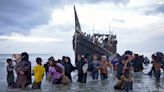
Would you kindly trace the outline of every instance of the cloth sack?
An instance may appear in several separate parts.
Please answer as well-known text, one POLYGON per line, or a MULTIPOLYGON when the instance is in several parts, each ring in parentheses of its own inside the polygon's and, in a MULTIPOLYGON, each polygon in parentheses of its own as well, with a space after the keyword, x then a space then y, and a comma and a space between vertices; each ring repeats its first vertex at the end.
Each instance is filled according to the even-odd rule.
POLYGON ((71 84, 71 82, 67 76, 65 75, 63 75, 62 78, 61 83, 65 85, 68 85, 70 82, 71 84))

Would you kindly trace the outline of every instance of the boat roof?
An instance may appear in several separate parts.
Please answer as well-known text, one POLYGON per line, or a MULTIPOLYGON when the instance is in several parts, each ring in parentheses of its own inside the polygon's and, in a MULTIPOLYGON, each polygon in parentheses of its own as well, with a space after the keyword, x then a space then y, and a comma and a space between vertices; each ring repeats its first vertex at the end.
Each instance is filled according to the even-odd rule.
POLYGON ((97 36, 110 36, 114 34, 103 34, 95 33, 92 35, 97 36))

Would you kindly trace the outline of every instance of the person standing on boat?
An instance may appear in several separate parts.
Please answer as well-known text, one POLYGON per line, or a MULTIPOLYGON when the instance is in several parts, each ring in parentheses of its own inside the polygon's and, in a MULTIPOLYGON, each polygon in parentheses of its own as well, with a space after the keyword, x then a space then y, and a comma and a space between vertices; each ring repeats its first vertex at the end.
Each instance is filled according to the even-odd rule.
POLYGON ((107 57, 104 55, 102 56, 101 56, 100 69, 100 74, 101 80, 107 80, 108 76, 108 68, 107 70, 108 67, 112 68, 112 65, 107 61, 107 57))
POLYGON ((90 65, 91 69, 92 79, 94 80, 98 80, 99 73, 100 65, 100 61, 98 61, 98 59, 97 55, 93 55, 92 60, 90 65))
POLYGON ((88 66, 87 61, 84 55, 80 55, 82 56, 78 55, 77 58, 76 65, 78 72, 78 80, 77 81, 81 83, 86 83, 87 76, 87 72, 88 66))

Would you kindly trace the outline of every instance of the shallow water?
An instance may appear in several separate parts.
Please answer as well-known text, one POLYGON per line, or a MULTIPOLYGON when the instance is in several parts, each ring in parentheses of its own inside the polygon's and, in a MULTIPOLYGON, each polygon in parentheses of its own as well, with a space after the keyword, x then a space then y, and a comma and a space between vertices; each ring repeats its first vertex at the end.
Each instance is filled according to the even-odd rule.
MULTIPOLYGON (((87 83, 85 84, 78 83, 76 82, 77 78, 76 72, 73 72, 73 83, 70 83, 72 84, 66 86, 62 85, 53 85, 49 83, 44 79, 42 85, 42 89, 40 90, 33 90, 29 87, 25 89, 11 89, 7 88, 6 77, 6 73, 5 62, 0 62, 0 92, 121 92, 123 91, 114 90, 113 86, 116 84, 117 80, 114 80, 114 79, 111 73, 110 73, 109 77, 107 81, 99 81, 101 80, 96 81, 92 81, 88 73, 87 83)), ((144 66, 145 69, 141 72, 135 73, 134 75, 133 92, 164 92, 164 72, 163 75, 161 77, 161 81, 155 81, 155 78, 150 76, 146 75, 149 71, 151 67, 151 65, 147 66, 144 66)))
MULTIPOLYGON (((42 86, 42 90, 32 90, 29 86, 29 88, 23 90, 17 89, 8 89, 5 82, 1 82, 0 85, 1 87, 0 92, 121 92, 123 91, 114 90, 113 87, 116 83, 117 80, 114 80, 114 79, 112 75, 113 74, 109 75, 108 81, 99 81, 101 80, 96 81, 92 81, 90 76, 88 76, 87 83, 85 84, 77 83, 76 81, 77 77, 75 73, 74 72, 73 79, 73 83, 70 83, 72 84, 66 86, 62 85, 53 85, 44 80, 43 81, 42 86)), ((155 78, 147 75, 145 74, 149 71, 150 65, 149 67, 145 67, 145 71, 144 69, 143 72, 139 72, 134 74, 134 79, 133 92, 164 92, 164 78, 163 74, 161 77, 161 81, 155 81, 155 78)))

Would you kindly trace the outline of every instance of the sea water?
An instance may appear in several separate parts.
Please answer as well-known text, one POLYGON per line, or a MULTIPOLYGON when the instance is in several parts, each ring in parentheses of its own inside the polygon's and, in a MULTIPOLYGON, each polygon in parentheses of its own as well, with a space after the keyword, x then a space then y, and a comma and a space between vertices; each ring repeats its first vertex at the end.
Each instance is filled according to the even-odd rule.
MULTIPOLYGON (((54 60, 57 60, 62 58, 63 57, 58 55, 58 54, 29 54, 29 60, 31 63, 33 68, 36 64, 36 58, 38 57, 42 58, 43 62, 41 63, 44 64, 49 60, 47 59, 52 56, 56 59, 54 60)), ((6 64, 6 59, 11 58, 12 58, 12 55, 14 54, 0 54, 0 82, 3 83, 1 82, 6 82, 6 68, 7 62, 6 64)), ((72 58, 72 62, 74 65, 74 58, 70 57, 72 58)))
MULTIPOLYGON (((109 77, 107 81, 102 81, 100 80, 96 81, 92 81, 90 74, 88 73, 87 83, 85 84, 78 83, 76 82, 77 78, 77 73, 75 72, 73 72, 73 83, 70 83, 72 84, 66 86, 60 85, 53 85, 46 81, 45 78, 43 79, 42 86, 42 90, 32 90, 29 88, 24 90, 18 89, 11 89, 7 88, 6 77, 6 60, 7 58, 11 58, 13 56, 10 54, 0 54, 0 87, 0 92, 121 92, 123 91, 114 90, 113 86, 116 84, 117 80, 114 80, 113 74, 111 73, 109 73, 109 77)), ((161 81, 155 81, 155 79, 153 76, 151 77, 147 75, 146 75, 149 71, 151 69, 151 65, 147 65, 149 66, 144 66, 144 70, 141 72, 140 72, 134 74, 134 79, 133 92, 164 92, 164 77, 162 74, 161 78, 161 81)), ((54 59, 59 59, 63 56, 59 56, 51 54, 30 54, 30 60, 32 64, 32 67, 37 64, 35 62, 36 57, 40 57, 43 59, 43 63, 47 62, 47 60, 50 56, 54 56, 56 58, 54 59)))

